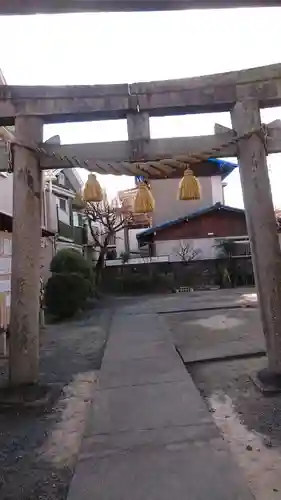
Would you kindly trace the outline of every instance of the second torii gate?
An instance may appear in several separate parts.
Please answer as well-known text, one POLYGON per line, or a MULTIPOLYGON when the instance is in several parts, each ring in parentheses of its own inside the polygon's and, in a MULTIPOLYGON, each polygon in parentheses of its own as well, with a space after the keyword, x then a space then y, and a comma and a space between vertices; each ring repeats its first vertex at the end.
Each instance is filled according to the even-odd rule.
MULTIPOLYGON (((141 173, 149 178, 167 178, 175 168, 180 171, 184 169, 183 163, 197 161, 202 150, 212 156, 238 156, 249 236, 250 240, 263 329, 265 335, 268 355, 268 373, 281 375, 281 254, 278 240, 266 160, 266 154, 281 151, 281 127, 262 127, 259 108, 281 105, 281 64, 266 67, 195 78, 158 82, 103 86, 53 87, 24 87, 6 86, 0 87, 0 126, 15 124, 15 141, 10 142, 9 159, 14 175, 14 208, 10 348, 10 379, 12 384, 36 383, 38 376, 38 363, 39 261, 41 218, 42 170, 47 169, 79 166, 101 173, 136 175, 141 173), (127 118, 128 141, 98 144, 90 144, 63 146, 47 144, 42 145, 44 123, 89 120, 114 119, 127 118), (151 140, 149 130, 149 117, 189 113, 215 112, 231 110, 233 131, 205 137, 151 140)), ((8 164, 7 152, 3 147, 0 151, 0 165, 8 164)))

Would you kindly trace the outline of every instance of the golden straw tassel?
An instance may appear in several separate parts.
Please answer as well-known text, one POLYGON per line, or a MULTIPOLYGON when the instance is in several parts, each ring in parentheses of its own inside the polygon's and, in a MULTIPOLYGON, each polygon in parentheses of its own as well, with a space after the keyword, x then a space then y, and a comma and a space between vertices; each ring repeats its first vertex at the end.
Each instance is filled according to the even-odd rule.
POLYGON ((85 202, 101 202, 103 199, 103 192, 99 182, 97 179, 95 174, 89 174, 88 179, 85 186, 83 194, 83 198, 85 202))
POLYGON ((192 170, 191 170, 188 165, 185 171, 183 178, 180 180, 178 192, 178 199, 181 200, 199 200, 201 196, 200 195, 200 184, 197 177, 196 178, 192 170))
POLYGON ((155 201, 152 194, 150 189, 148 188, 146 184, 142 182, 142 183, 139 184, 134 202, 134 213, 139 214, 148 213, 153 212, 155 205, 155 201))

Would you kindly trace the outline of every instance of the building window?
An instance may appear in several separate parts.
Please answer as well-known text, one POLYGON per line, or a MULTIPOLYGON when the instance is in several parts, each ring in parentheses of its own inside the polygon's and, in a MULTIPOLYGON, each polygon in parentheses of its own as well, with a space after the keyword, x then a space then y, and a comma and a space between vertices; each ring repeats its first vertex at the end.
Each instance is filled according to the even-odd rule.
POLYGON ((234 245, 233 254, 232 252, 232 257, 250 257, 251 255, 251 250, 250 243, 248 239, 244 239, 246 240, 235 240, 234 245))
POLYGON ((84 223, 83 216, 81 213, 73 212, 73 225, 76 227, 83 227, 84 223))
POLYGON ((64 198, 59 198, 59 206, 60 210, 63 210, 61 211, 67 212, 67 200, 64 198))
POLYGON ((244 257, 251 257, 251 251, 250 242, 248 238, 237 238, 228 238, 221 240, 216 240, 216 245, 218 252, 218 257, 229 257, 233 258, 244 257))
POLYGON ((65 183, 65 177, 63 173, 61 173, 63 172, 59 173, 58 178, 58 183, 59 185, 63 185, 64 187, 65 183))

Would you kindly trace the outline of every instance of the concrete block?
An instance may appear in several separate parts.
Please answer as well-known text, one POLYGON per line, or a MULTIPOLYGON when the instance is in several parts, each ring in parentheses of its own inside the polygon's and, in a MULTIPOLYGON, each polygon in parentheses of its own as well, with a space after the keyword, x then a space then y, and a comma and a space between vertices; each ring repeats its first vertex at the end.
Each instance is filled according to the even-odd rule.
POLYGON ((70 489, 68 500, 88 500, 92 498, 96 500, 201 500, 255 500, 241 476, 239 471, 224 447, 216 447, 211 443, 185 440, 167 444, 147 445, 135 447, 122 452, 111 454, 98 458, 81 460, 79 464, 70 489))
POLYGON ((89 419, 87 434, 95 434, 119 432, 135 430, 159 428, 173 426, 182 426, 210 422, 212 419, 206 408, 205 404, 196 389, 191 393, 188 382, 174 382, 144 385, 140 386, 123 387, 98 391, 95 393, 92 407, 89 419))
POLYGON ((165 358, 159 357, 152 358, 128 359, 121 362, 108 359, 104 359, 102 370, 99 379, 99 384, 100 388, 105 389, 124 386, 141 385, 151 383, 171 382, 176 381, 182 381, 186 380, 187 375, 185 367, 180 361, 175 359, 177 355, 175 352, 174 355, 165 358))
POLYGON ((174 355, 174 347, 166 342, 155 342, 151 341, 143 342, 135 342, 131 340, 130 342, 125 342, 121 340, 119 336, 115 339, 111 338, 106 350, 104 358, 104 361, 117 361, 121 362, 129 359, 154 358, 158 357, 163 359, 174 355))

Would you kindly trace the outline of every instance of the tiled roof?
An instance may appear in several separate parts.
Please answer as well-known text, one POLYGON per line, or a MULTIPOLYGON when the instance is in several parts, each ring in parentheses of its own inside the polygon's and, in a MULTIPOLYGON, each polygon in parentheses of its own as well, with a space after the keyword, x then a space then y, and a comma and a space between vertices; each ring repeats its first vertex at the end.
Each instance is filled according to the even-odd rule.
POLYGON ((241 209, 224 205, 219 202, 218 203, 198 210, 188 215, 172 220, 167 221, 162 224, 152 227, 142 232, 137 234, 137 239, 141 239, 154 233, 178 224, 201 216, 209 213, 217 211, 222 210, 229 212, 242 213, 246 212, 242 209, 241 209))

